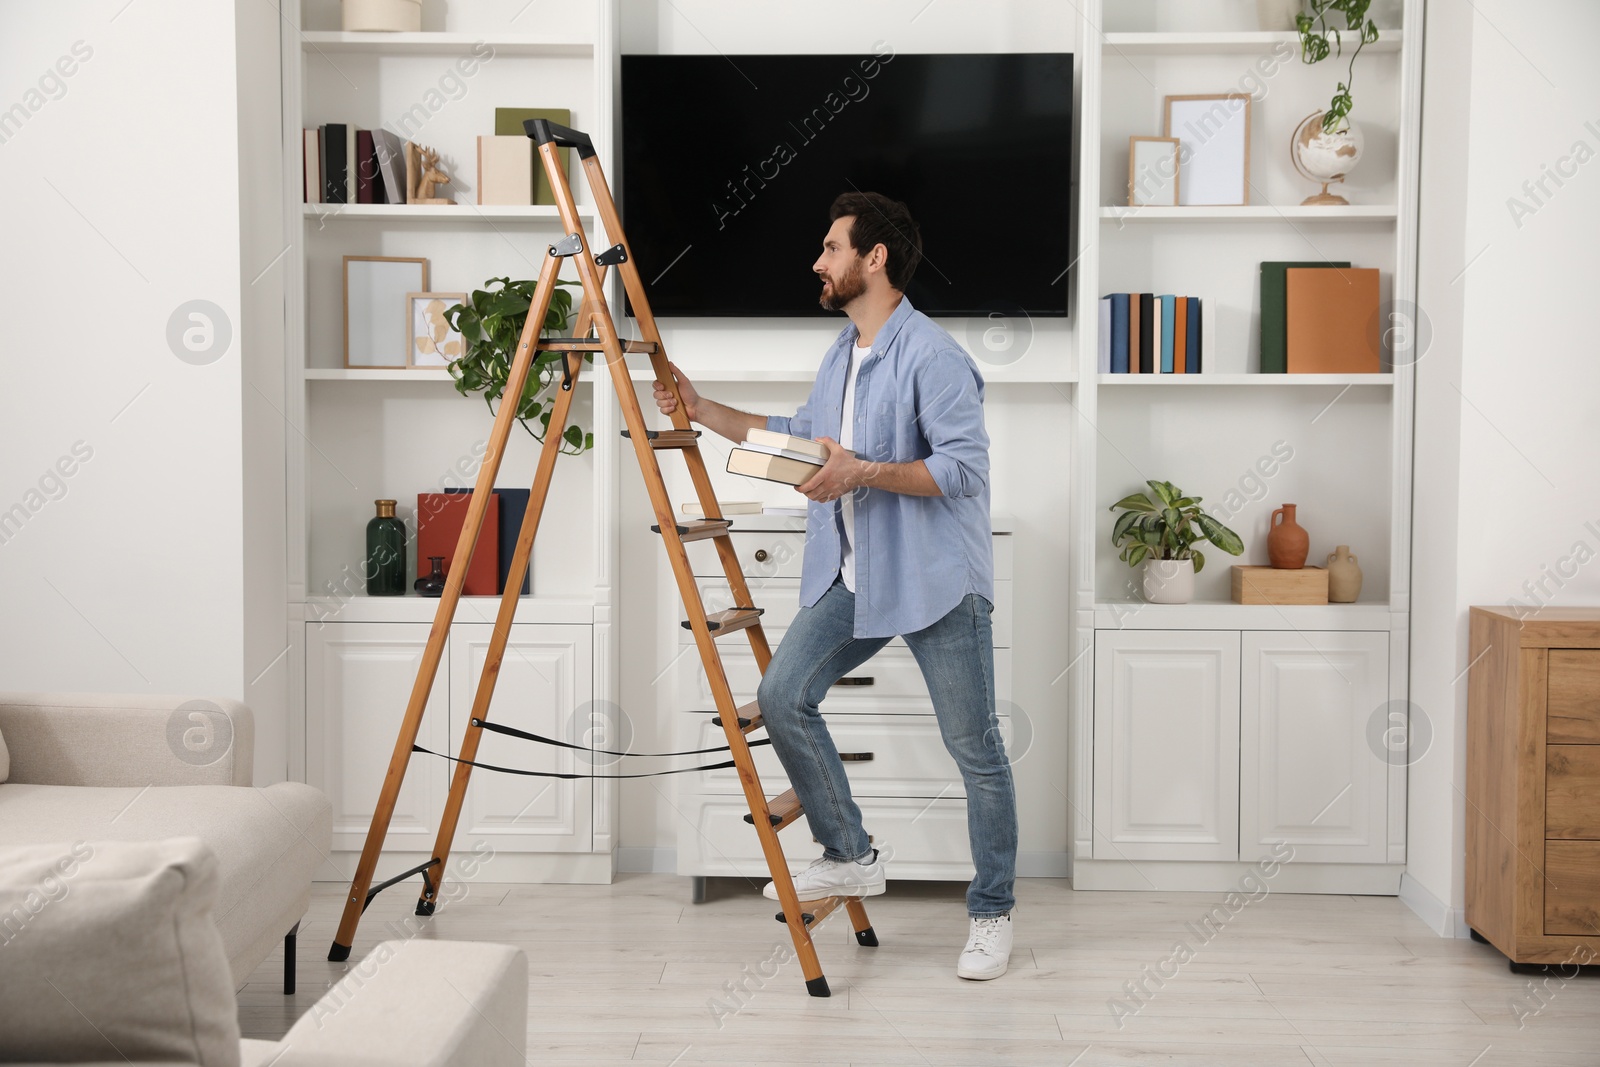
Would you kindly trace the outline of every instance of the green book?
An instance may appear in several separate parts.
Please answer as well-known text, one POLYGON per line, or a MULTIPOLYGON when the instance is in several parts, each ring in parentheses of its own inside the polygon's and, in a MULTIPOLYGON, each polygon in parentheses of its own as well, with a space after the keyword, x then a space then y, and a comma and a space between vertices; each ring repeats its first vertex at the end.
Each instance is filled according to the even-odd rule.
POLYGON ((1261 373, 1287 373, 1286 342, 1287 327, 1286 308, 1286 271, 1291 268, 1352 267, 1350 262, 1318 262, 1261 262, 1260 267, 1260 362, 1259 369, 1261 373))
MULTIPOLYGON (((571 128, 571 109, 496 107, 495 112, 495 134, 502 136, 526 136, 524 121, 532 119, 543 119, 571 128)), ((554 205, 556 201, 549 179, 535 149, 535 179, 533 203, 537 205, 554 205)), ((570 175, 569 164, 570 149, 558 149, 563 171, 570 175)))

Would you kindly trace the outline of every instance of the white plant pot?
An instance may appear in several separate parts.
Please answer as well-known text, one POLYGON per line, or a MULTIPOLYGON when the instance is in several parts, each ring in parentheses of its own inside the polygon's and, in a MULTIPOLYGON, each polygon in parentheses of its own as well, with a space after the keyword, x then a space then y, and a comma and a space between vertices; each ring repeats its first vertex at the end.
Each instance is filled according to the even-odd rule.
POLYGON ((1142 591, 1146 601, 1159 604, 1186 604, 1192 600, 1194 593, 1194 569, 1192 560, 1170 560, 1146 559, 1142 565, 1142 591))

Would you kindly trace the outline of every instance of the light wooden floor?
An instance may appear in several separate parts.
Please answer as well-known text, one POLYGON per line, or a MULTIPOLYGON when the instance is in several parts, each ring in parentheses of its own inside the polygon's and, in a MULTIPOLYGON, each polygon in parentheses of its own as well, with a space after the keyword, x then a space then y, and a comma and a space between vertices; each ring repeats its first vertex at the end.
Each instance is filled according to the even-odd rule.
POLYGON ((474 885, 465 899, 428 920, 410 919, 418 884, 405 882, 380 895, 364 917, 350 965, 326 963, 344 886, 320 883, 299 940, 299 994, 281 996, 281 955, 264 963, 239 995, 245 1036, 275 1039, 378 940, 408 936, 510 942, 530 958, 529 1062, 544 1065, 928 1065, 1222 1065, 1226 1067, 1385 1065, 1592 1067, 1600 1063, 1600 978, 1587 974, 1564 982, 1511 974, 1502 955, 1484 944, 1438 938, 1396 898, 1273 894, 1241 911, 1207 944, 1188 931, 1222 894, 1074 893, 1064 880, 1018 881, 1017 943, 1008 975, 991 983, 962 982, 952 971, 967 930, 960 885, 898 882, 868 904, 882 947, 857 947, 842 909, 817 936, 831 999, 809 998, 793 961, 763 980, 787 954, 788 936, 755 886, 713 879, 708 903, 691 905, 687 879, 664 875, 622 875, 610 886, 474 885), (1182 937, 1195 955, 1159 988, 1149 978, 1182 937), (1108 1005, 1140 980, 1151 993, 1136 1014, 1117 1022, 1108 1005), (728 987, 742 983, 749 992, 732 999, 728 987))

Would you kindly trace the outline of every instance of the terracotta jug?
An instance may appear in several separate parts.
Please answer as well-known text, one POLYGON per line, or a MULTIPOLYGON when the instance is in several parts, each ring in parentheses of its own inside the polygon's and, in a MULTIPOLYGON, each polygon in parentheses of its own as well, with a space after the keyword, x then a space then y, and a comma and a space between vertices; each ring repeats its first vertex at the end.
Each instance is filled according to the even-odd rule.
POLYGON ((1333 603, 1353 603, 1358 599, 1362 584, 1363 575, 1358 563, 1358 557, 1350 553, 1347 545, 1339 545, 1334 553, 1330 553, 1327 558, 1327 567, 1329 574, 1329 601, 1333 603))
POLYGON ((1268 539, 1268 552, 1270 564, 1274 569, 1300 569, 1304 566, 1309 550, 1309 535, 1296 521, 1296 504, 1286 504, 1273 511, 1268 539))

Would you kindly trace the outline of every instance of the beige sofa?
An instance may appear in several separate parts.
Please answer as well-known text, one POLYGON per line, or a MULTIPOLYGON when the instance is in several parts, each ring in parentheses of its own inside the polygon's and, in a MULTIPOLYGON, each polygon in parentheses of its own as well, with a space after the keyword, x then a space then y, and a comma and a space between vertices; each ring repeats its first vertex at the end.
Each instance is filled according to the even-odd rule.
POLYGON ((9 776, 0 754, 0 847, 103 841, 149 841, 181 836, 199 837, 218 859, 219 875, 214 916, 237 989, 282 939, 286 938, 285 992, 293 992, 294 932, 308 907, 313 873, 331 845, 331 804, 321 791, 296 782, 251 789, 254 730, 251 709, 237 702, 147 695, 0 693, 0 745, 9 756, 9 776))

